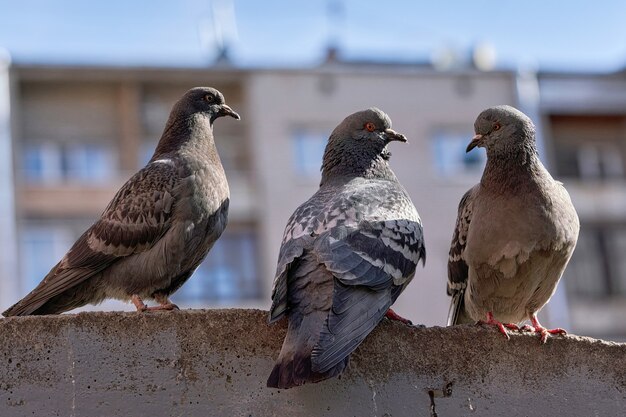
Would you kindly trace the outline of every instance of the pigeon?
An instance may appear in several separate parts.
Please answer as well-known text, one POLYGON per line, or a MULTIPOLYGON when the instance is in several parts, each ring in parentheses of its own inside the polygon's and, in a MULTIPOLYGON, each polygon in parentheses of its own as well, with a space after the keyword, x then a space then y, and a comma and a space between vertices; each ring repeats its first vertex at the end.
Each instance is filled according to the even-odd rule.
POLYGON ((539 159, 535 139, 535 129, 531 119, 515 108, 508 106, 497 106, 483 111, 474 122, 475 135, 467 147, 467 153, 476 147, 486 147, 487 161, 480 183, 471 188, 461 199, 449 254, 447 292, 452 298, 447 325, 468 323, 485 319, 484 323, 495 326, 509 339, 507 329, 520 330, 518 324, 526 320, 532 324, 521 329, 536 332, 544 344, 549 334, 565 334, 563 329, 546 329, 538 321, 537 312, 547 303, 554 292, 576 245, 579 231, 579 219, 568 193, 561 183, 554 180, 539 159))
POLYGON ((269 387, 285 389, 338 376, 346 368, 350 355, 387 313, 389 318, 400 318, 389 308, 414 276, 418 262, 425 262, 425 253, 422 224, 414 205, 389 166, 390 153, 386 145, 393 141, 407 142, 405 136, 391 129, 391 119, 379 109, 372 108, 350 115, 338 125, 330 135, 323 158, 321 183, 317 192, 294 212, 288 221, 282 241, 273 288, 269 322, 274 322, 286 316, 288 320, 288 330, 276 364, 266 382, 269 387))
POLYGON ((85 231, 61 260, 32 292, 3 313, 4 316, 40 315, 61 313, 90 303, 97 304, 108 298, 132 301, 138 311, 179 309, 169 299, 170 295, 183 285, 202 261, 226 227, 229 202, 229 189, 223 168, 215 146, 212 129, 214 120, 227 115, 239 120, 239 115, 226 105, 222 94, 214 88, 198 87, 187 91, 173 107, 161 138, 150 161, 124 184, 95 223, 85 231), (160 305, 147 308, 142 299, 154 299, 160 305))

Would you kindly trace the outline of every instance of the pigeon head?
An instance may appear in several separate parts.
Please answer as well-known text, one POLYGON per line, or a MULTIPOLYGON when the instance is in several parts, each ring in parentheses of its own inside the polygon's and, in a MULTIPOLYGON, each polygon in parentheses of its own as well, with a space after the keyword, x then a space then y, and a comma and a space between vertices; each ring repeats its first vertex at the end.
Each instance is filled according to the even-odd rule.
POLYGON ((398 133, 391 129, 391 121, 388 115, 376 108, 372 108, 354 113, 344 119, 334 130, 331 135, 329 143, 335 141, 346 143, 351 143, 356 146, 363 148, 370 147, 382 150, 390 141, 396 141, 407 142, 406 137, 398 133))
POLYGON ((375 107, 349 115, 332 132, 325 150, 322 168, 322 184, 327 180, 335 176, 354 176, 377 177, 393 176, 387 162, 391 155, 387 148, 388 144, 393 141, 408 142, 405 136, 391 129, 391 121, 388 115, 375 107))
POLYGON ((183 145, 192 142, 206 143, 205 145, 211 147, 210 152, 216 153, 213 142, 212 127, 214 121, 219 117, 230 116, 238 120, 241 117, 226 104, 223 94, 214 88, 206 87, 197 87, 189 90, 174 104, 165 128, 153 155, 152 161, 166 154, 177 151, 183 145))
POLYGON ((207 87, 196 87, 187 91, 177 103, 173 106, 172 114, 176 114, 177 117, 188 117, 197 114, 202 114, 208 116, 212 124, 218 117, 229 116, 239 120, 240 116, 227 105, 225 104, 225 100, 223 94, 215 88, 207 87))
POLYGON ((530 118, 520 111, 510 106, 503 105, 490 108, 481 112, 474 123, 475 135, 467 147, 467 153, 476 147, 482 147, 486 148, 488 154, 497 155, 516 154, 522 151, 531 151, 535 149, 534 135, 535 131, 534 126, 530 118))

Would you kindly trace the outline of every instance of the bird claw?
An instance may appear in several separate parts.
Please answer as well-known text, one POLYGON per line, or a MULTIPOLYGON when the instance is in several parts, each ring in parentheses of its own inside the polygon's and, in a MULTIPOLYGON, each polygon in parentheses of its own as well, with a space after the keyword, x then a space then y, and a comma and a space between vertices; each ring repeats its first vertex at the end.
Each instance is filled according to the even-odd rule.
POLYGON ((521 333, 522 332, 534 332, 535 330, 532 326, 528 325, 525 325, 520 328, 521 333))
POLYGON ((499 321, 494 318, 492 313, 490 311, 487 315, 487 321, 480 320, 476 324, 483 325, 487 325, 496 326, 500 332, 505 336, 507 340, 510 340, 510 336, 506 329, 516 331, 520 331, 520 327, 513 323, 503 323, 499 321))
POLYGON ((566 335, 567 331, 561 328, 549 329, 539 326, 540 327, 535 327, 533 331, 538 334, 540 335, 540 339, 542 344, 545 344, 547 341, 548 335, 566 335))
POLYGON ((172 303, 166 298, 162 299, 156 299, 161 305, 148 307, 142 300, 138 295, 133 295, 131 298, 132 303, 136 306, 137 312, 156 311, 160 311, 165 310, 163 311, 181 310, 177 305, 172 303))
POLYGON ((138 295, 132 295, 131 298, 132 303, 133 303, 136 308, 137 312, 145 312, 148 308, 147 306, 138 295))
POLYGON ((532 326, 527 325, 523 327, 530 329, 529 331, 539 334, 542 345, 547 342, 548 335, 567 335, 567 331, 561 328, 548 329, 544 327, 539 323, 537 318, 533 315, 531 319, 532 326))
POLYGON ((163 310, 167 311, 180 310, 180 308, 176 305, 170 302, 168 303, 156 306, 148 307, 147 306, 147 310, 152 311, 159 311, 163 310))
POLYGON ((385 315, 389 320, 398 321, 399 321, 404 324, 409 325, 413 325, 412 321, 409 320, 399 315, 394 311, 390 308, 389 308, 385 315))

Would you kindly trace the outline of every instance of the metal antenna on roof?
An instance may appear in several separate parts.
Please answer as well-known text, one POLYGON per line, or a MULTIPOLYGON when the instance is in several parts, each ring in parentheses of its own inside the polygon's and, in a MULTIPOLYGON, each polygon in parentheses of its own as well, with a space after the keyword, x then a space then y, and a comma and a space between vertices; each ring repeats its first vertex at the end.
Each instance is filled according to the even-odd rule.
POLYGON ((338 52, 339 52, 342 35, 342 29, 345 25, 346 12, 343 0, 328 0, 326 9, 327 25, 327 34, 328 36, 326 48, 326 62, 331 62, 336 61, 338 52))
POLYGON ((229 49, 238 38, 238 33, 236 21, 234 4, 233 0, 213 0, 211 3, 211 17, 202 19, 199 24, 199 34, 202 50, 215 51, 214 62, 215 65, 230 65, 229 49))

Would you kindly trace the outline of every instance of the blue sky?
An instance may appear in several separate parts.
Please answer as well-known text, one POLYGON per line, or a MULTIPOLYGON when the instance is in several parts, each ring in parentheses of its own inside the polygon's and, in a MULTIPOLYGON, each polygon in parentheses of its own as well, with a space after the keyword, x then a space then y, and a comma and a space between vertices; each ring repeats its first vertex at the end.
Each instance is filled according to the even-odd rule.
POLYGON ((330 0, 290 1, 286 0, 233 0, 234 14, 228 13, 230 0, 152 0, 148 1, 0 0, 0 45, 8 49, 16 62, 124 65, 202 66, 212 61, 219 32, 228 40, 233 61, 240 66, 303 66, 318 63, 330 38, 336 39, 344 56, 381 60, 424 60, 447 47, 464 52, 478 42, 488 42, 496 49, 498 66, 508 68, 518 65, 531 65, 546 69, 577 71, 611 71, 626 67, 626 1, 551 1, 531 0, 512 2, 501 0, 444 1, 390 0, 386 1, 330 0), (329 4, 339 4, 342 11, 329 18, 329 4), (222 27, 221 32, 215 30, 215 21, 222 27))

